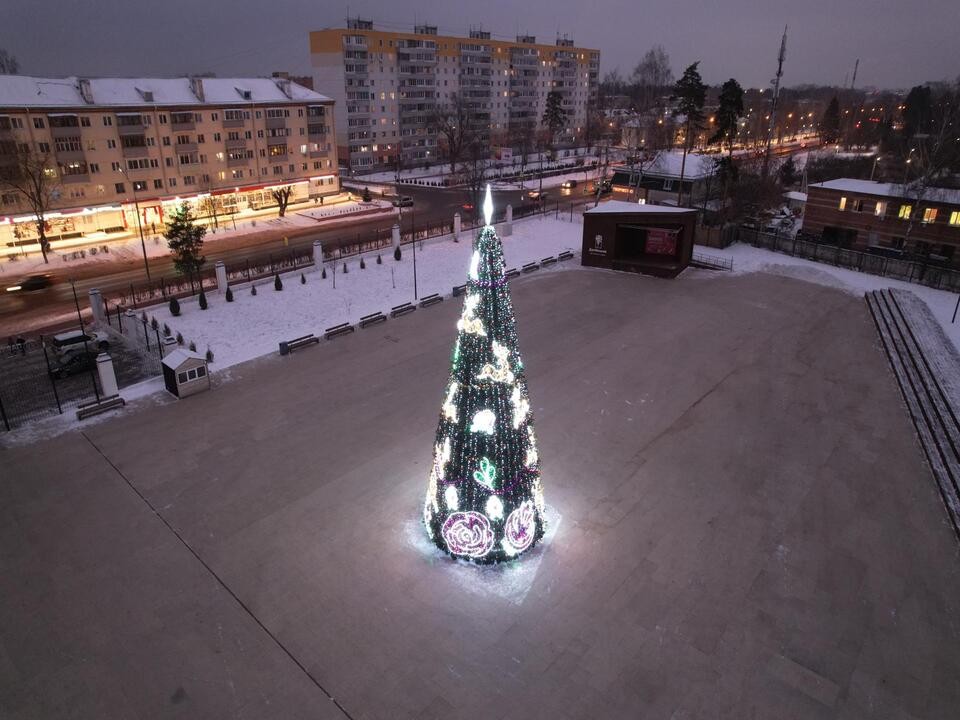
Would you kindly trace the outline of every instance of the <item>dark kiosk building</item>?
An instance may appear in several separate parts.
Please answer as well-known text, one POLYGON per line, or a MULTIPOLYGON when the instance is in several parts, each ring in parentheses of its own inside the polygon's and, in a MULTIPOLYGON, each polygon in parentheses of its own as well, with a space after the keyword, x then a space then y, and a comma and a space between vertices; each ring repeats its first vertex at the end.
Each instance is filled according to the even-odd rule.
POLYGON ((660 277, 674 277, 690 264, 693 249, 697 211, 692 209, 637 204, 623 201, 610 201, 585 211, 582 253, 582 265, 648 274, 660 277))

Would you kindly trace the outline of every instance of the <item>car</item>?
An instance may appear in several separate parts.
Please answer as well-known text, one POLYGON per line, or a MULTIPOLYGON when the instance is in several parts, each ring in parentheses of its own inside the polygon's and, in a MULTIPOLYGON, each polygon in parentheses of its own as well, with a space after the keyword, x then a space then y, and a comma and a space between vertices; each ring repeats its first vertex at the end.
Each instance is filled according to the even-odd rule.
POLYGON ((89 350, 93 348, 101 352, 109 351, 109 343, 105 335, 89 330, 85 333, 78 330, 73 330, 54 335, 50 342, 51 347, 57 357, 62 358, 89 350))
POLYGON ((412 197, 408 196, 398 196, 392 200, 393 207, 411 207, 414 205, 414 201, 412 197))
POLYGON ((57 379, 61 379, 94 369, 96 366, 97 353, 92 351, 82 351, 67 355, 58 365, 50 368, 50 374, 57 379))
POLYGON ((561 184, 562 189, 571 189, 576 188, 578 184, 577 180, 573 179, 568 179, 561 184))
POLYGON ((536 201, 541 202, 545 201, 549 196, 546 191, 532 190, 527 193, 528 199, 536 201))
POLYGON ((49 288, 53 283, 52 275, 48 274, 29 275, 15 284, 6 288, 6 292, 33 292, 43 290, 49 288))
POLYGON ((461 208, 465 211, 473 211, 475 207, 473 203, 469 201, 462 203, 461 208))

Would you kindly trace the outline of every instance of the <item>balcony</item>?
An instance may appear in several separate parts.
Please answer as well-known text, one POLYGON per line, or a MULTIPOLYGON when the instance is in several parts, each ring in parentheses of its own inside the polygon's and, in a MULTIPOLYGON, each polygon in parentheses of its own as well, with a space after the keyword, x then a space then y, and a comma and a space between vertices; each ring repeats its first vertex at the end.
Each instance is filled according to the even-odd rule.
POLYGON ((126 158, 138 158, 147 157, 149 154, 149 148, 144 145, 142 146, 121 146, 122 156, 126 158))
POLYGON ((171 116, 171 130, 175 132, 182 131, 195 130, 196 124, 193 113, 173 113, 171 116))
POLYGON ((228 152, 232 150, 246 150, 246 139, 229 139, 225 141, 225 148, 228 152))
POLYGON ((241 118, 231 119, 227 119, 225 118, 222 122, 222 126, 225 128, 236 128, 243 127, 245 121, 241 118))
POLYGON ((184 153, 190 153, 198 151, 198 144, 194 142, 190 142, 186 143, 175 143, 175 150, 177 154, 184 153))
POLYGON ((267 117, 265 120, 265 127, 268 129, 278 129, 286 127, 286 118, 282 117, 267 117))
POLYGON ((84 150, 55 150, 55 156, 58 163, 85 162, 84 150))
POLYGON ((233 158, 227 157, 227 167, 239 167, 246 166, 250 163, 250 158, 246 157, 238 158, 233 158))

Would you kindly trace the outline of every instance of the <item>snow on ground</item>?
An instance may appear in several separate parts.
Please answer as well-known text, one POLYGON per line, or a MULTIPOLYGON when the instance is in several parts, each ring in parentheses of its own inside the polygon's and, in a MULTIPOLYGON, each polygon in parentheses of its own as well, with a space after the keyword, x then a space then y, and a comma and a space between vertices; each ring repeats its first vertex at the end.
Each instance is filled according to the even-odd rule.
MULTIPOLYGON (((545 189, 558 187, 568 180, 575 180, 578 184, 578 189, 589 181, 597 179, 599 172, 599 168, 583 168, 579 170, 559 175, 543 178, 541 186, 545 189)), ((521 183, 517 181, 499 182, 490 183, 493 190, 513 190, 521 188, 521 183)), ((539 189, 541 180, 528 178, 523 181, 523 188, 529 190, 539 189)))
MULTIPOLYGON (((326 280, 315 269, 305 273, 306 284, 301 284, 299 271, 283 275, 283 291, 275 291, 271 279, 258 283, 256 297, 245 284, 233 289, 234 302, 228 303, 217 293, 208 294, 209 308, 203 312, 195 300, 181 301, 181 316, 172 318, 165 304, 146 309, 147 314, 182 334, 186 342, 194 341, 202 353, 209 346, 215 354, 215 368, 219 369, 277 351, 279 342, 311 333, 319 335, 328 327, 345 322, 355 323, 362 316, 379 311, 387 313, 393 306, 414 301, 412 247, 404 245, 402 261, 396 262, 389 247, 382 252, 382 264, 376 264, 376 253, 364 255, 366 269, 361 270, 356 256, 347 260, 348 274, 342 272, 343 262, 337 263, 335 289, 332 263, 328 263, 326 280)), ((515 222, 513 235, 502 237, 507 267, 514 267, 568 250, 579 250, 581 243, 582 225, 554 219, 538 217, 515 222)), ((449 294, 453 286, 465 282, 472 242, 469 236, 456 244, 448 235, 417 247, 417 284, 419 297, 434 293, 449 294)))

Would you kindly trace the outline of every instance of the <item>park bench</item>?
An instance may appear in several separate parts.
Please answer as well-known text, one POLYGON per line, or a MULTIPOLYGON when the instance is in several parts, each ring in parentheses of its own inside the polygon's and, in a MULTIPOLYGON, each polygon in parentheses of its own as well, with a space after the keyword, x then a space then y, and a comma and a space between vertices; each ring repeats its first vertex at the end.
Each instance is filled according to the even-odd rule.
POLYGON ((516 277, 520 275, 520 271, 515 268, 512 268, 505 271, 505 279, 510 279, 516 277))
POLYGON ((563 251, 557 255, 559 261, 563 261, 571 259, 574 257, 573 253, 569 251, 563 251))
POLYGON ((523 265, 522 270, 523 273, 527 273, 532 272, 539 269, 540 265, 535 262, 531 262, 523 265))
POLYGON ((419 305, 422 308, 430 306, 439 303, 443 301, 443 297, 438 294, 431 294, 421 299, 419 305))
POLYGON ((80 420, 95 416, 108 411, 125 405, 125 400, 117 394, 113 396, 102 398, 98 401, 94 401, 78 405, 77 408, 77 419, 80 420))
POLYGON ((289 341, 281 341, 279 344, 279 352, 282 357, 297 349, 313 343, 319 343, 320 338, 311 333, 307 335, 299 337, 289 341))
POLYGON ((556 257, 551 256, 544 258, 540 262, 541 266, 545 266, 551 264, 556 263, 557 261, 556 257))
POLYGON ((412 304, 408 302, 391 308, 390 317, 394 318, 413 312, 418 308, 412 304))
POLYGON ((343 324, 336 325, 326 329, 324 333, 325 339, 330 339, 342 335, 353 333, 355 330, 354 326, 349 323, 341 323, 343 324))
POLYGON ((372 325, 386 322, 387 318, 383 313, 378 311, 360 318, 359 325, 362 329, 372 325))
POLYGON ((452 293, 453 297, 457 297, 465 292, 466 287, 465 283, 461 285, 453 286, 452 293))

